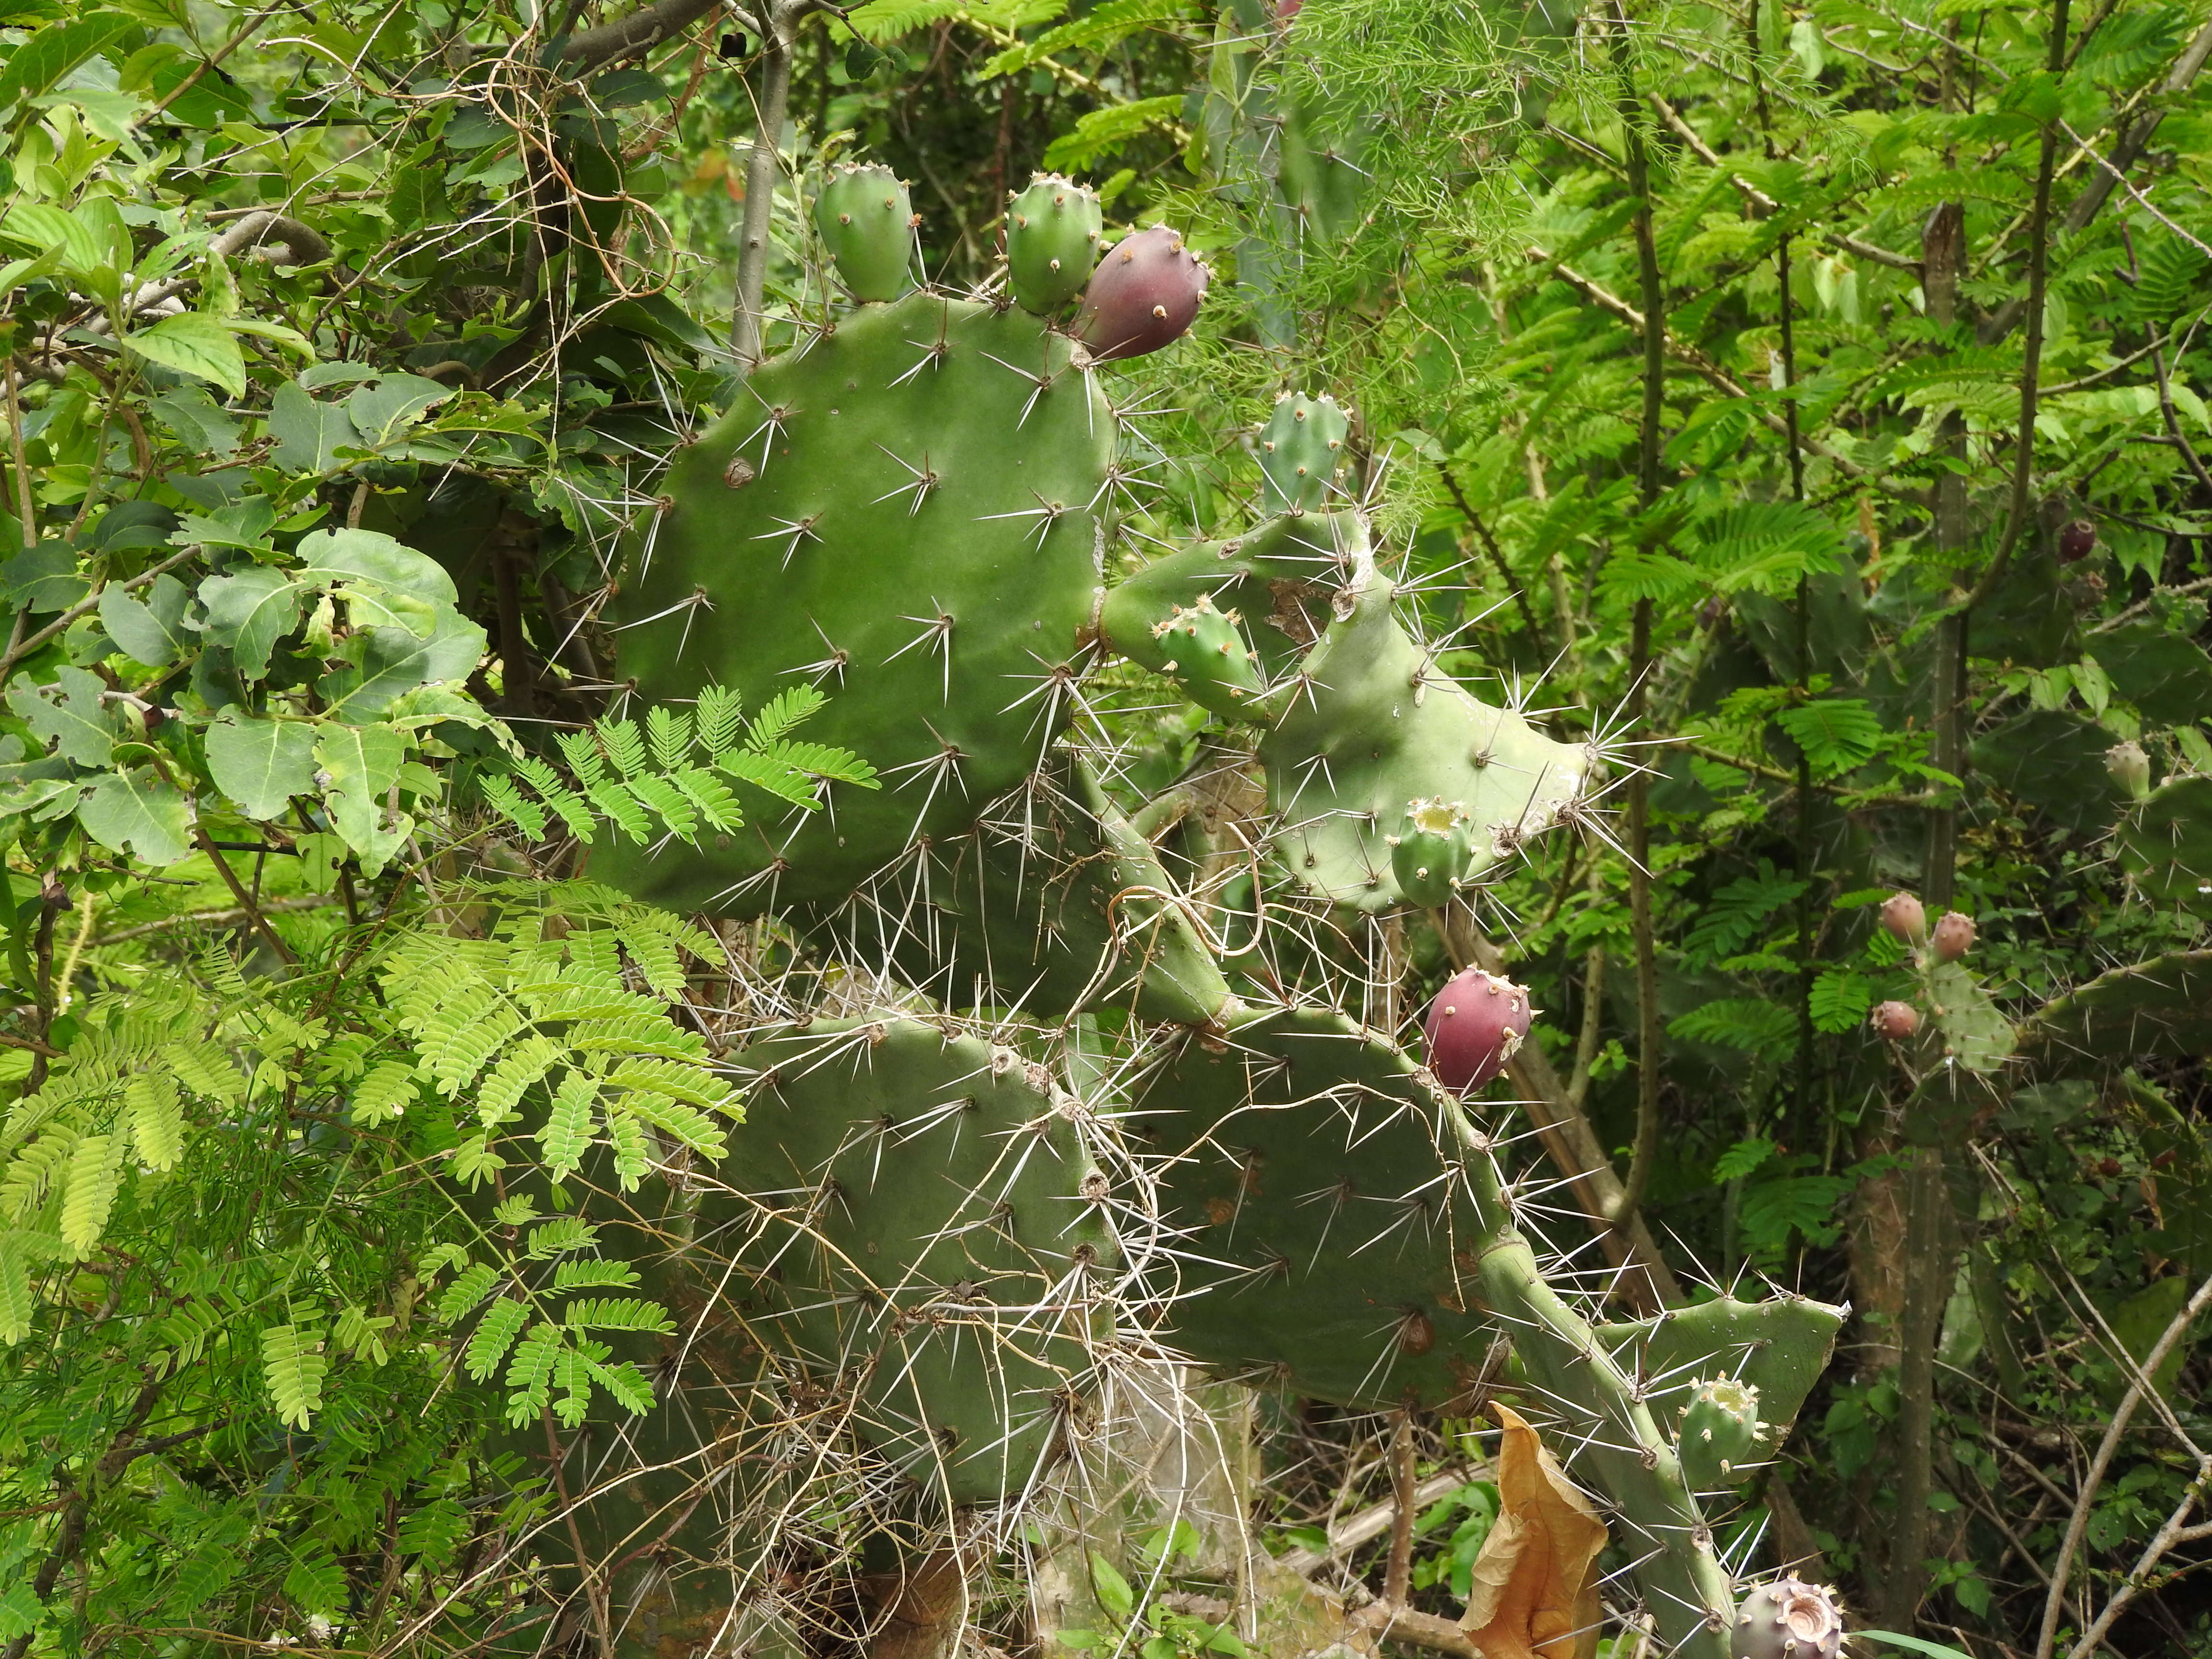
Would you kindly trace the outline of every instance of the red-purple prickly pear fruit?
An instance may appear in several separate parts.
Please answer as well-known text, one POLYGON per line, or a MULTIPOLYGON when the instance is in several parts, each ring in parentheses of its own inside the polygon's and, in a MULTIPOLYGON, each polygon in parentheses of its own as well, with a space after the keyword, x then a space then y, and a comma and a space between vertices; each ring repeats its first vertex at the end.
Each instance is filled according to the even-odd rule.
POLYGON ((1210 276, 1209 269, 1187 250, 1178 232, 1163 225, 1134 233, 1109 252, 1094 271, 1073 331, 1099 362, 1131 358, 1158 350, 1186 333, 1199 310, 1210 276))
POLYGON ((2075 519, 2067 523, 2059 533, 2058 558, 2062 563, 2074 563, 2087 556, 2095 548, 2098 538, 2095 524, 2087 519, 2075 519))
POLYGON ((1927 924, 1923 906, 1915 895, 1900 891, 1892 896, 1881 907, 1880 915, 1882 927, 1902 943, 1917 946, 1927 939, 1927 924))
POLYGON ((1877 1033, 1887 1042, 1899 1042, 1912 1036, 1919 1028, 1920 1017, 1917 1010, 1909 1004, 1895 1000, 1888 1000, 1878 1005, 1872 1012, 1871 1022, 1877 1033))
POLYGON ((1425 1023, 1429 1068, 1443 1087, 1457 1095, 1484 1087, 1500 1073, 1529 1030, 1534 1013, 1528 990, 1502 977, 1470 967, 1449 980, 1431 1005, 1425 1023))
POLYGON ((1790 1577, 1752 1589, 1741 1601, 1731 1633, 1731 1659, 1837 1659, 1843 1632, 1842 1613, 1832 1590, 1790 1577))
POLYGON ((1976 928, 1972 917, 1952 910, 1945 914, 1936 924, 1931 938, 1933 953, 1937 962, 1955 963, 1965 956, 1975 940, 1976 928))

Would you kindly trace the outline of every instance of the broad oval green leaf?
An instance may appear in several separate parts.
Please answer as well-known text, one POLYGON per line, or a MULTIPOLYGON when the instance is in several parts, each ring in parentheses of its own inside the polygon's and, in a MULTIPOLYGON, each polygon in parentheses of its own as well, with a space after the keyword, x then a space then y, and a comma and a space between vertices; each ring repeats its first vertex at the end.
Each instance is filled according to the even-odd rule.
POLYGON ((136 353, 165 367, 210 381, 235 397, 243 395, 246 387, 244 359, 234 333, 220 321, 198 313, 185 313, 125 335, 124 343, 136 353))

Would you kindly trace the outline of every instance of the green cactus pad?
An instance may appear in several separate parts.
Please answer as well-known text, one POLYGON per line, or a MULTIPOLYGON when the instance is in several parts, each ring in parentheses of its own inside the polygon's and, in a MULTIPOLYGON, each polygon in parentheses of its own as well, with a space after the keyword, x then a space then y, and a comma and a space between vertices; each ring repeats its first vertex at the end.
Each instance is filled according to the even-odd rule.
POLYGON ((1754 1386, 1728 1376, 1696 1382, 1682 1410, 1677 1448, 1686 1479, 1700 1492, 1736 1485, 1744 1478, 1744 1468, 1759 1455, 1762 1425, 1759 1413, 1759 1392, 1754 1386))
POLYGON ((894 301, 914 288, 914 216, 908 188, 890 169, 876 165, 839 165, 817 197, 814 212, 816 226, 834 261, 839 276, 855 298, 864 301, 894 301))
POLYGON ((701 1244, 734 1257, 738 1269, 725 1291, 753 1339, 794 1362, 835 1395, 824 1409, 848 1407, 856 1433, 945 1504, 988 1502, 1022 1490, 1058 1444, 1069 1403, 1087 1382, 1092 1346, 1106 1336, 1092 1275, 1112 1271, 1115 1245, 1107 1218, 1109 1184, 1089 1152, 1084 1110, 1043 1066, 947 1022, 887 1015, 875 1021, 824 1021, 764 1037, 733 1059, 754 1080, 745 1123, 731 1132, 726 1170, 748 1190, 708 1192, 696 1221, 701 1244))
POLYGON ((2148 1056, 2184 1057, 2212 1054, 2212 950, 2171 953, 2139 965, 2112 970, 2046 1004, 2020 1028, 2019 1048, 2037 1075, 2050 1078, 2091 1073, 2148 1056))
POLYGON ((1268 514, 1319 511, 1341 503, 1340 477, 1346 457, 1344 444, 1351 426, 1347 414, 1330 398, 1286 394, 1279 400, 1270 419, 1259 435, 1260 460, 1264 483, 1264 501, 1268 514))
POLYGON ((1961 963, 1932 963, 1923 972, 1919 1001, 1929 1018, 1922 1030, 1922 1041, 1927 1047, 1926 1063, 1930 1069, 1948 1065, 1981 1074, 1996 1071, 2011 1054, 2016 1043, 2013 1024, 1987 993, 1974 973, 1961 963))
POLYGON ((2172 781, 2155 790, 2121 821, 2118 830, 2123 864, 2139 890, 2157 904, 2180 906, 2201 915, 2212 916, 2212 776, 2191 775, 2172 781))
POLYGON ((1668 1311, 1651 1319, 1596 1326, 1592 1333, 1624 1370, 1642 1376, 1657 1398, 1687 1401, 1695 1379, 1727 1376, 1757 1389, 1759 1418, 1765 1425, 1761 1455, 1771 1455, 1784 1443, 1799 1411, 1823 1373, 1848 1310, 1791 1294, 1783 1293, 1754 1304, 1728 1297, 1668 1311))
POLYGON ((664 507, 632 531, 617 609, 619 670, 647 703, 681 702, 717 680, 757 708, 783 690, 818 683, 830 701, 803 735, 863 754, 882 777, 879 791, 835 787, 826 811, 807 814, 757 793, 744 800, 750 822, 728 847, 672 848, 657 856, 623 842, 596 849, 592 874, 669 907, 756 914, 775 902, 837 902, 921 837, 958 834, 1036 766, 1070 707, 1066 690, 1089 645, 1100 530, 1091 507, 1105 489, 1115 425, 1092 376, 1073 367, 1073 343, 1020 313, 918 294, 842 319, 834 333, 756 372, 731 413, 677 459, 664 487, 664 507))
POLYGON ((1201 592, 1190 606, 1176 605, 1168 617, 1153 624, 1152 632, 1166 656, 1160 671, 1193 690, 1194 700, 1211 708, 1225 699, 1228 708, 1249 707, 1262 690, 1254 663, 1256 653, 1247 641, 1238 612, 1218 611, 1209 596, 1201 592))
POLYGON ((1404 825, 1390 841, 1393 872, 1407 901, 1429 908, 1444 905, 1455 895, 1472 860, 1472 852, 1463 806, 1431 799, 1409 803, 1404 825))
POLYGON ((1231 1000, 1230 987, 1189 907, 1146 842, 1109 802, 1087 764, 1063 755, 1022 790, 1000 804, 971 834, 936 844, 930 868, 889 895, 869 895, 842 910, 831 926, 865 960, 888 959, 908 979, 947 1006, 1014 1008, 1032 1018, 1059 1018, 1079 1009, 1126 1006, 1140 1019, 1203 1025, 1219 1018, 1231 1000))
POLYGON ((1053 315, 1083 292, 1099 258, 1103 220, 1101 202, 1091 189, 1056 174, 1041 173, 1010 201, 1006 219, 1006 246, 1010 286, 1017 302, 1025 310, 1041 315, 1053 315))
POLYGON ((1496 1327, 1473 1310, 1473 1264, 1481 1251, 1473 1210, 1457 1178, 1452 1103, 1402 1051, 1335 1011, 1306 1008, 1250 1012, 1230 1021, 1219 1036, 1194 1036, 1176 1044, 1135 1089, 1127 1121, 1176 1158, 1162 1198, 1179 1238, 1182 1297, 1169 1313, 1169 1340, 1201 1362, 1233 1375, 1278 1376, 1298 1394, 1347 1405, 1437 1404, 1467 1394, 1486 1356, 1496 1327))

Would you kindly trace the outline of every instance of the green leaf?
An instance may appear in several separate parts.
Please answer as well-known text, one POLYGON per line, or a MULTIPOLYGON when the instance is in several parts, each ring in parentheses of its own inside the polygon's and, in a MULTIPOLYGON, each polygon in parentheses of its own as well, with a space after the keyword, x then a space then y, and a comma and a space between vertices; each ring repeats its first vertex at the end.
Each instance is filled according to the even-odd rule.
POLYGON ((1777 1150, 1775 1143, 1765 1138, 1754 1137, 1734 1144, 1716 1159, 1712 1170, 1712 1178, 1717 1184, 1750 1175, 1765 1164, 1777 1150))
POLYGON ((35 614, 68 610, 88 594, 90 584, 79 572, 79 557, 69 545, 55 540, 18 553, 0 565, 0 585, 4 585, 9 598, 19 606, 35 614))
POLYGON ((454 390, 427 378, 407 373, 389 373, 353 392, 345 401, 345 412, 366 447, 381 447, 395 441, 434 406, 456 395, 454 390))
POLYGON ((528 1318, 528 1304, 507 1297, 490 1304, 467 1346, 465 1363, 471 1378, 481 1382, 495 1376, 528 1318))
POLYGON ((1815 1028, 1824 1032, 1838 1033, 1850 1030, 1864 1018, 1873 1001, 1873 985, 1865 975, 1847 968, 1825 969, 1814 982, 1809 996, 1811 1016, 1815 1028))
POLYGON ((52 686, 15 685, 8 693, 8 704, 42 741, 53 747, 64 757, 81 766, 97 768, 109 764, 114 740, 123 733, 119 715, 106 704, 106 684, 98 676, 80 668, 64 666, 52 686))
POLYGON ((313 741, 314 763, 328 776, 323 789, 332 826, 367 865, 373 856, 380 868, 392 851, 384 819, 392 790, 408 753, 406 735, 388 726, 324 726, 313 741))
POLYGON ((185 313, 162 319, 149 328, 133 331, 123 337, 125 347, 155 363, 215 383, 234 397, 242 397, 246 389, 246 364, 234 334, 218 319, 197 313, 185 313))
POLYGON ((1054 139, 1045 152, 1042 164, 1048 170, 1088 167, 1157 125, 1175 122, 1182 108, 1183 98, 1177 94, 1111 105, 1079 118, 1073 130, 1054 139))
POLYGON ((0 71, 0 113, 4 113, 21 100, 46 92, 88 58, 100 52, 135 26, 134 19, 119 12, 97 11, 39 30, 17 47, 0 71))
POLYGON ((296 1428, 306 1430, 322 1403, 322 1389, 329 1369, 326 1357, 316 1351, 319 1344, 294 1324, 267 1327, 260 1334, 264 1382, 282 1420, 296 1428))
POLYGON ((57 262, 81 279, 105 268, 109 256, 89 222, 60 208, 44 204, 31 203, 16 205, 0 222, 0 235, 17 244, 58 252, 57 262))
POLYGON ((211 576, 200 584, 199 599, 208 612, 205 636, 210 642, 232 649, 240 673, 249 680, 265 677, 276 643, 298 623, 302 588, 286 574, 264 567, 246 565, 232 574, 211 576))
POLYGON ((82 1259, 88 1256, 104 1233, 118 1190, 128 1139, 124 1134, 90 1134, 79 1140, 70 1154, 65 1180, 65 1192, 59 1228, 59 1237, 82 1259))
POLYGON ((1820 697, 1780 712, 1777 723, 1804 751, 1816 775, 1826 776, 1852 769, 1869 759, 1878 750, 1882 734, 1881 722, 1863 698, 1820 697))
POLYGON ((336 453, 340 448, 368 447, 343 408, 317 402, 295 382, 278 387, 272 398, 267 426, 276 444, 273 459, 287 471, 321 475, 337 471, 344 465, 336 453))
POLYGON ((426 684, 465 682, 483 654, 487 641, 483 630, 452 611, 440 612, 434 633, 426 639, 398 628, 372 628, 365 633, 366 645, 360 665, 349 665, 323 676, 318 688, 331 704, 332 713, 349 721, 381 714, 402 695, 426 684))
POLYGON ((293 796, 312 793, 315 787, 315 727, 309 722, 253 717, 232 717, 214 723, 206 732, 205 751, 212 780, 248 817, 266 820, 279 817, 293 796))
POLYGON ((94 781, 77 811, 78 821, 94 839, 117 854, 132 851, 146 863, 162 867, 179 861, 191 853, 191 802, 174 787, 161 781, 149 768, 126 773, 106 773, 94 781))
POLYGON ((392 590, 432 604, 453 606, 459 604, 459 592, 449 573, 434 560, 387 535, 352 528, 337 528, 312 532, 301 538, 295 550, 307 568, 305 574, 313 580, 364 582, 392 590))
POLYGON ((252 550, 266 548, 278 516, 276 504, 264 496, 252 495, 225 504, 206 514, 185 514, 172 540, 181 545, 198 544, 252 550))
POLYGON ((150 667, 165 667, 197 649, 198 635, 184 625, 191 594, 184 584, 164 572, 148 586, 144 602, 125 592, 120 584, 112 584, 102 591, 99 607, 101 622, 109 635, 132 659, 150 667))
POLYGON ((1875 1629, 1863 1629, 1854 1635, 1925 1656, 1927 1659, 1973 1659, 1972 1656, 1955 1647, 1929 1641, 1916 1636, 1875 1629))
POLYGON ((1135 1594, 1128 1582, 1103 1553, 1092 1551, 1091 1561, 1091 1575, 1095 1593, 1102 1607, 1117 1621, 1126 1623, 1131 1617, 1135 1606, 1135 1594))

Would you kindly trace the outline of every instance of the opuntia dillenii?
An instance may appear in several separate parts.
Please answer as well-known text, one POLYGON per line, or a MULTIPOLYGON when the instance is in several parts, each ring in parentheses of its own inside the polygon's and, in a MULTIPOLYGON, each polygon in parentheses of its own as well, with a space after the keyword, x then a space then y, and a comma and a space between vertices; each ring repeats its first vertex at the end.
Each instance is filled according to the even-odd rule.
POLYGON ((1678 1452, 1685 1475, 1695 1490, 1708 1491, 1727 1485, 1755 1449, 1763 1427, 1758 1418, 1759 1390, 1755 1386, 1735 1378, 1722 1377, 1696 1382, 1683 1412, 1678 1439, 1678 1452))
POLYGON ((1093 274, 1073 331, 1101 362, 1135 357, 1162 349, 1188 331, 1205 295, 1210 272, 1184 246, 1179 233, 1162 225, 1133 234, 1106 254, 1093 274))
POLYGON ((1871 1022, 1877 1033, 1887 1041, 1898 1042, 1911 1037, 1918 1030, 1920 1017, 1917 1010, 1909 1004, 1895 1000, 1888 1000, 1878 1005, 1873 1012, 1871 1022))
POLYGON ((1504 978, 1469 967, 1448 981, 1431 1005, 1425 1024, 1430 1069, 1443 1086, 1458 1095, 1483 1087, 1500 1073, 1529 1030, 1534 1013, 1528 990, 1504 978))
POLYGON ((1741 1601, 1731 1635, 1731 1659, 1836 1659, 1843 1632, 1842 1613, 1832 1590, 1790 1577, 1753 1588, 1741 1601))
POLYGON ((2148 794, 2150 778, 2148 757, 2140 744, 2133 741, 2124 741, 2106 750, 2105 763, 2108 773, 2133 799, 2142 799, 2148 794))
POLYGON ((1956 962, 1965 956, 1974 942, 1976 929, 1972 919, 1961 912, 1948 912, 1936 924, 1931 938, 1932 951, 1936 961, 1947 963, 1956 962))
POLYGON ((2094 550, 2097 542, 2096 528, 2093 521, 2086 519, 2075 519, 2066 524, 2061 531, 2058 544, 2058 559, 2063 563, 2075 562, 2087 556, 2094 550))
POLYGON ((1902 943, 1917 946, 1927 939, 1927 924, 1923 906, 1915 895, 1900 891, 1892 896, 1881 907, 1880 916, 1883 927, 1902 943))

